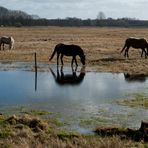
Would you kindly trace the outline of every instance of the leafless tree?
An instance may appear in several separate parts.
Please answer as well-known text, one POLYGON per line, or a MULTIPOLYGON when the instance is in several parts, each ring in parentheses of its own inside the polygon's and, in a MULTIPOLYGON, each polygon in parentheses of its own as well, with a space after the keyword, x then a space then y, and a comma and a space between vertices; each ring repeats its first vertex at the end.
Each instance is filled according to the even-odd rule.
POLYGON ((103 20, 107 18, 106 17, 104 13, 105 12, 100 11, 97 16, 98 21, 99 20, 103 20))

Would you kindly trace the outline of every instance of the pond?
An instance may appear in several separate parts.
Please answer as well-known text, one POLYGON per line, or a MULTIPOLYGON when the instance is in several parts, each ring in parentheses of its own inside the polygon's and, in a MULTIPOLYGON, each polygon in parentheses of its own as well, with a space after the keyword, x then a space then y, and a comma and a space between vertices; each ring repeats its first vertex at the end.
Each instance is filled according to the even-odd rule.
POLYGON ((59 114, 60 120, 64 123, 63 128, 65 128, 83 133, 89 133, 98 125, 117 125, 125 127, 135 128, 139 128, 142 120, 148 120, 148 110, 141 107, 137 107, 133 108, 126 106, 122 106, 117 103, 117 101, 129 98, 134 94, 138 92, 143 93, 147 96, 148 82, 147 77, 143 76, 132 76, 128 74, 118 73, 119 74, 108 73, 90 72, 85 69, 80 67, 76 70, 70 67, 66 66, 57 68, 55 65, 51 65, 39 63, 38 68, 38 72, 36 76, 32 63, 2 63, 0 66, 0 112, 11 112, 13 107, 25 107, 29 109, 36 109, 47 110, 54 113, 59 114))

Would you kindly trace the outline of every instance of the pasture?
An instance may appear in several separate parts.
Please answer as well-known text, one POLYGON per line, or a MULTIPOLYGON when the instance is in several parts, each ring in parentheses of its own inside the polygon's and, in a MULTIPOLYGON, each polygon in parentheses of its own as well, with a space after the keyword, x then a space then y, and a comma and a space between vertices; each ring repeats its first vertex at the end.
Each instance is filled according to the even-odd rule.
MULTIPOLYGON (((140 57, 141 53, 141 49, 135 49, 129 48, 129 60, 125 60, 124 56, 119 54, 121 50, 124 45, 126 38, 131 37, 143 37, 148 39, 148 28, 89 28, 61 27, 32 27, 10 28, 0 27, 0 36, 13 36, 15 40, 14 50, 10 50, 0 51, 0 61, 33 61, 33 57, 30 53, 37 52, 37 60, 47 63, 49 55, 51 55, 53 51, 55 46, 59 43, 72 44, 76 44, 82 47, 86 55, 86 63, 87 67, 90 67, 97 71, 110 72, 119 72, 138 73, 142 73, 146 74, 148 71, 147 59, 142 58, 140 57)), ((71 58, 64 57, 64 63, 71 61, 71 58)), ((55 56, 51 63, 56 63, 56 59, 55 56)))
MULTIPOLYGON (((8 45, 5 45, 5 50, 0 51, 0 77, 1 82, 0 87, 1 91, 0 98, 0 112, 1 128, 4 128, 0 132, 0 144, 5 146, 10 145, 22 145, 27 143, 33 147, 39 146, 53 145, 53 147, 63 147, 67 146, 72 147, 98 147, 98 145, 101 147, 138 147, 147 146, 147 143, 141 142, 141 140, 147 141, 145 132, 143 137, 136 133, 134 138, 140 138, 134 141, 127 137, 123 140, 123 134, 120 138, 119 134, 109 137, 100 137, 94 136, 94 129, 98 126, 110 126, 138 129, 142 120, 147 121, 147 101, 148 95, 147 90, 148 78, 148 59, 141 58, 141 49, 129 48, 129 59, 125 59, 124 53, 120 54, 125 42, 128 37, 148 38, 148 28, 110 28, 68 27, 0 27, 0 36, 12 36, 15 41, 14 48, 10 51, 8 45), (84 50, 86 57, 86 67, 83 67, 79 57, 77 57, 78 67, 77 71, 70 68, 72 58, 63 56, 64 67, 56 67, 57 59, 55 55, 51 62, 49 60, 55 47, 58 43, 71 44, 75 44, 79 46, 84 50), (34 72, 34 53, 37 52, 37 57, 38 73, 34 72), (13 116, 7 119, 3 114, 27 115, 25 119, 21 117, 13 116), (34 118, 35 113, 39 112, 41 120, 34 118), (33 127, 29 122, 33 121, 37 127, 33 127), (19 138, 24 140, 19 143, 15 139, 19 138), (45 118, 48 123, 38 124, 42 122, 45 118), (78 132, 79 134, 70 133, 70 131, 78 132)), ((107 128, 105 132, 109 129, 107 128)))

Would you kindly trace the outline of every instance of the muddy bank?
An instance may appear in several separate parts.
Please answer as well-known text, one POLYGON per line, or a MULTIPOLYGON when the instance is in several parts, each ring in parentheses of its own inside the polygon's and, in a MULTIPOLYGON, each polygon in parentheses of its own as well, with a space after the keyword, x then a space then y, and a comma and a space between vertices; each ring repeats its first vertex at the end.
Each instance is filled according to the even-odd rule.
POLYGON ((141 141, 148 142, 148 124, 147 122, 143 122, 142 120, 141 125, 141 127, 137 130, 132 129, 128 128, 122 129, 124 128, 110 127, 99 127, 95 130, 95 134, 96 133, 101 136, 116 136, 114 135, 121 137, 119 138, 127 139, 131 139, 135 141, 141 141))

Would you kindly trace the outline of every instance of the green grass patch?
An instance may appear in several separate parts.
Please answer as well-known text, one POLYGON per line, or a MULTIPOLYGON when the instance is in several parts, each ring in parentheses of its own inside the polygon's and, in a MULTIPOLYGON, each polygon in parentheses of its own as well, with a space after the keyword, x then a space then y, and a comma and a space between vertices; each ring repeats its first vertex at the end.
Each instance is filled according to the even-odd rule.
POLYGON ((53 113, 43 110, 32 110, 28 111, 22 111, 22 113, 30 115, 35 115, 40 116, 47 115, 51 115, 53 113))
POLYGON ((120 101, 116 102, 119 103, 117 104, 124 105, 132 107, 141 107, 148 108, 148 96, 147 96, 144 94, 138 93, 133 94, 132 97, 131 95, 132 99, 127 99, 120 101))
POLYGON ((3 123, 5 119, 6 118, 2 115, 0 115, 0 125, 3 124, 3 123))
POLYGON ((5 128, 0 129, 0 138, 6 138, 11 135, 12 131, 9 127, 5 127, 5 128))
POLYGON ((110 121, 102 117, 101 118, 99 117, 90 117, 92 118, 85 119, 81 119, 80 121, 80 125, 83 126, 92 126, 97 125, 110 123, 108 122, 110 121))
POLYGON ((57 133, 57 136, 61 139, 69 138, 78 137, 80 136, 80 134, 73 132, 63 131, 61 131, 57 133))

